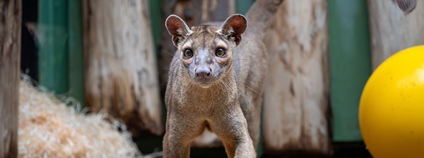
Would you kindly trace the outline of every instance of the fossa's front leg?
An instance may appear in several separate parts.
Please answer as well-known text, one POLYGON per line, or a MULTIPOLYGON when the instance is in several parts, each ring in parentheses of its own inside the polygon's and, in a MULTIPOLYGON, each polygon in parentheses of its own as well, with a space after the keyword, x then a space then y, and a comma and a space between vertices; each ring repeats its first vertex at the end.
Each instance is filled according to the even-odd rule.
POLYGON ((190 154, 190 143, 193 139, 201 134, 205 127, 198 121, 180 116, 177 114, 170 114, 167 118, 166 128, 166 132, 164 136, 163 145, 163 158, 189 158, 190 154))
POLYGON ((254 146, 256 150, 259 144, 260 130, 260 123, 261 117, 260 119, 262 99, 261 97, 253 98, 252 95, 247 95, 240 97, 240 105, 242 108, 245 117, 248 123, 248 130, 254 146))
POLYGON ((190 149, 190 148, 189 144, 185 143, 174 134, 170 134, 174 132, 169 131, 171 132, 166 132, 164 137, 163 144, 163 157, 166 158, 172 158, 176 157, 187 158, 189 157, 190 149))
POLYGON ((238 106, 232 110, 227 110, 228 113, 225 113, 214 118, 210 124, 211 130, 219 136, 223 142, 226 151, 229 158, 256 158, 256 152, 254 147, 250 136, 248 131, 246 119, 245 119, 241 110, 238 106))

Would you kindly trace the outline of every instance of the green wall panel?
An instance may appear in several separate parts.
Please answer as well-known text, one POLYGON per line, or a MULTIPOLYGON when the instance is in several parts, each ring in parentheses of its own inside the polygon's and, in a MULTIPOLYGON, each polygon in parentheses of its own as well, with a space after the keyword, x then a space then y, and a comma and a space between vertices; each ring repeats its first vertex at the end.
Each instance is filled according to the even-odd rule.
POLYGON ((40 9, 39 15, 40 15, 38 27, 39 29, 39 76, 40 84, 44 86, 50 90, 56 93, 66 93, 68 90, 68 42, 69 37, 68 33, 67 8, 68 3, 67 0, 40 0, 40 9))
POLYGON ((245 15, 250 8, 251 6, 255 1, 256 0, 236 0, 236 13, 239 13, 245 15))
POLYGON ((150 23, 152 32, 153 40, 155 48, 156 54, 158 54, 160 41, 161 37, 162 30, 164 27, 164 21, 162 24, 161 15, 161 1, 159 0, 149 0, 149 8, 148 6, 150 17, 150 23))
POLYGON ((39 62, 40 84, 47 88, 50 91, 60 94, 66 93, 76 99, 84 106, 84 66, 82 28, 82 7, 81 0, 39 0, 39 29, 40 33, 39 44, 39 62))
POLYGON ((371 60, 370 45, 368 23, 368 13, 366 0, 328 0, 328 6, 330 45, 331 102, 333 120, 333 141, 337 142, 362 141, 358 120, 358 112, 360 96, 363 88, 367 80, 371 73, 371 60))
POLYGON ((83 107, 85 102, 84 99, 84 61, 82 29, 82 5, 81 0, 69 0, 68 20, 69 46, 69 67, 68 72, 69 70, 69 91, 71 96, 79 101, 83 107))

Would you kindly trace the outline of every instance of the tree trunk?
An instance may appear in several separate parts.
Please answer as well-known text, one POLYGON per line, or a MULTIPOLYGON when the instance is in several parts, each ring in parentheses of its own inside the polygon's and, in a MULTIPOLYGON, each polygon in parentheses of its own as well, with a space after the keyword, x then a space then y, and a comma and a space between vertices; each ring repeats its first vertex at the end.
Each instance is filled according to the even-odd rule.
MULTIPOLYGON (((189 27, 203 23, 208 22, 224 21, 228 16, 235 13, 235 0, 167 0, 162 0, 162 19, 164 24, 165 19, 171 14, 175 14, 182 18, 186 22, 189 27)), ((176 48, 172 43, 171 37, 167 31, 165 26, 162 31, 161 42, 161 48, 159 56, 159 68, 161 88, 161 94, 164 94, 166 88, 168 77, 169 66, 173 56, 176 50, 176 48)), ((221 146, 222 144, 216 135, 209 132, 207 132, 202 135, 194 140, 192 144, 193 147, 212 147, 221 146)))
POLYGON ((424 44, 424 19, 422 15, 424 15, 424 1, 418 0, 416 8, 410 13, 406 15, 399 7, 396 2, 387 0, 368 0, 368 4, 370 23, 371 42, 372 60, 372 65, 373 69, 377 68, 380 64, 390 56, 406 48, 417 45, 424 44))
POLYGON ((328 58, 327 7, 327 0, 312 0, 305 3, 294 0, 286 0, 277 13, 273 24, 265 37, 265 43, 269 53, 268 64, 268 73, 265 85, 263 124, 264 149, 267 154, 283 154, 278 152, 289 152, 295 150, 305 151, 309 153, 330 154, 329 122, 328 118, 329 112, 329 81, 328 58))
POLYGON ((21 29, 22 11, 21 0, 0 0, 0 73, 0 157, 10 158, 11 157, 17 157, 18 153, 17 138, 18 140, 18 109, 20 72, 20 61, 21 29))
POLYGON ((84 2, 84 38, 85 60, 86 69, 85 72, 85 88, 87 104, 94 112, 104 111, 121 120, 127 124, 129 129, 134 136, 138 136, 141 130, 147 130, 154 134, 159 135, 163 133, 162 112, 159 94, 159 88, 156 65, 156 57, 154 52, 152 35, 150 25, 147 0, 140 1, 138 0, 88 0, 84 2))

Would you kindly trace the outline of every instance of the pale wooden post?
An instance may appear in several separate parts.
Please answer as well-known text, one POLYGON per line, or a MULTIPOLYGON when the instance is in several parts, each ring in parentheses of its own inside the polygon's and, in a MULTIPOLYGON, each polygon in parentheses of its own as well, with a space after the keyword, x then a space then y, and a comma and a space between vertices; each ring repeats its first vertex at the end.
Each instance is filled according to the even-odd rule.
POLYGON ((307 3, 296 0, 286 0, 276 14, 275 20, 268 33, 265 37, 265 43, 268 50, 268 73, 265 85, 263 120, 263 132, 265 153, 275 153, 293 150, 298 150, 306 152, 315 152, 325 154, 330 154, 331 144, 329 133, 329 123, 328 119, 329 111, 329 84, 328 51, 327 10, 327 0, 311 0, 307 3))
POLYGON ((414 10, 408 14, 401 10, 396 1, 380 0, 368 0, 368 5, 370 24, 371 41, 372 61, 372 65, 373 69, 377 68, 380 64, 390 56, 398 52, 399 51, 412 46, 424 44, 424 17, 423 19, 424 11, 424 1, 419 0, 416 4, 416 6, 414 10))
POLYGON ((0 157, 10 158, 17 157, 18 153, 18 107, 19 93, 20 71, 20 54, 21 38, 22 4, 21 0, 0 0, 0 74, 0 157))
POLYGON ((162 119, 162 108, 160 100, 156 58, 153 45, 153 39, 149 19, 148 4, 148 0, 85 0, 83 3, 84 42, 85 64, 85 91, 87 104, 93 111, 97 112, 103 110, 125 122, 134 136, 139 136, 141 130, 147 130, 156 135, 161 135, 164 130, 162 119))

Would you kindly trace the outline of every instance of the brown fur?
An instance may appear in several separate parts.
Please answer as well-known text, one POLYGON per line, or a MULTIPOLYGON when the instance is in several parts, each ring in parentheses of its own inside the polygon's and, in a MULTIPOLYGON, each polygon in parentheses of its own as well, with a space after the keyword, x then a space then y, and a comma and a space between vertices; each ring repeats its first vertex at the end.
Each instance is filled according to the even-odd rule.
POLYGON ((189 157, 190 142, 196 137, 200 135, 206 128, 219 136, 223 142, 229 157, 255 157, 255 151, 247 129, 247 123, 239 104, 238 93, 235 74, 233 72, 233 64, 232 59, 239 36, 232 36, 229 34, 238 32, 236 27, 240 26, 242 28, 239 32, 243 33, 246 23, 242 24, 244 17, 238 15, 229 22, 232 26, 227 29, 214 26, 197 26, 189 30, 181 19, 175 16, 170 16, 167 20, 167 27, 169 31, 173 36, 174 44, 178 47, 178 51, 172 61, 165 101, 168 109, 166 126, 167 130, 164 139, 164 157, 189 157), (212 70, 212 76, 216 76, 211 82, 205 83, 196 81, 194 74, 201 66, 206 66, 212 70), (227 55, 224 57, 215 56, 215 50, 220 47, 225 48, 227 55), (187 58, 183 56, 184 52, 188 48, 193 49, 193 57, 187 58), (217 33, 219 29, 223 30, 222 33, 217 33), (210 63, 211 59, 215 62, 210 63))
POLYGON ((215 133, 223 141, 228 157, 256 157, 256 149, 259 139, 261 106, 263 89, 263 83, 267 69, 267 57, 266 50, 262 41, 265 31, 282 0, 257 0, 247 15, 247 20, 252 21, 244 34, 243 23, 244 15, 234 15, 228 18, 221 27, 215 26, 196 26, 189 29, 185 23, 175 15, 171 15, 166 22, 167 29, 172 36, 174 44, 178 49, 171 63, 167 88, 165 96, 165 101, 167 108, 166 132, 164 138, 164 157, 189 157, 190 143, 206 129, 215 133), (196 81, 194 73, 199 66, 201 59, 207 59, 206 65, 211 69, 212 81, 206 84, 196 81), (223 44, 227 51, 227 56, 224 58, 214 57, 214 51, 223 44), (185 48, 192 48, 194 56, 189 59, 184 57, 185 48), (202 52, 208 57, 202 58, 202 52))
POLYGON ((240 97, 239 98, 240 105, 248 123, 248 129, 256 150, 257 148, 260 135, 260 116, 261 112, 262 98, 265 76, 267 72, 267 51, 263 42, 264 37, 267 29, 270 25, 275 14, 284 0, 256 0, 247 13, 248 26, 245 33, 242 36, 242 41, 238 47, 234 56, 234 68, 237 78, 237 85, 240 97))

